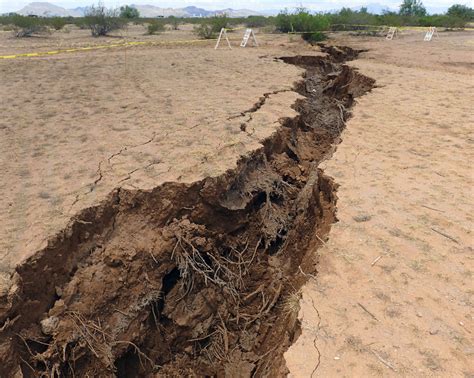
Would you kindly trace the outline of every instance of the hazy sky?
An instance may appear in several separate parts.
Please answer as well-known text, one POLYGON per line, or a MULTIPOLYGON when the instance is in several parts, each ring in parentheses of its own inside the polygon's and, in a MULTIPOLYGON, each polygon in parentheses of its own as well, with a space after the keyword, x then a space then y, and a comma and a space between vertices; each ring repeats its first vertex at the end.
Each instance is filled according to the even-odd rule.
MULTIPOLYGON (((386 6, 390 8, 397 9, 402 0, 337 0, 333 1, 325 0, 320 1, 276 0, 234 0, 230 1, 194 0, 134 0, 125 1, 121 0, 104 0, 105 6, 116 6, 133 3, 140 4, 149 4, 162 7, 168 7, 179 8, 192 5, 208 9, 234 8, 235 9, 244 8, 256 10, 293 8, 301 4, 308 8, 316 10, 327 10, 338 9, 344 6, 350 7, 373 3, 377 3, 386 6)), ((0 0, 0 13, 19 10, 33 0, 0 0)), ((41 0, 67 8, 72 8, 90 5, 99 1, 97 0, 41 0)), ((436 8, 446 8, 455 3, 463 3, 472 6, 474 0, 441 0, 433 1, 427 0, 423 2, 425 6, 436 8)))

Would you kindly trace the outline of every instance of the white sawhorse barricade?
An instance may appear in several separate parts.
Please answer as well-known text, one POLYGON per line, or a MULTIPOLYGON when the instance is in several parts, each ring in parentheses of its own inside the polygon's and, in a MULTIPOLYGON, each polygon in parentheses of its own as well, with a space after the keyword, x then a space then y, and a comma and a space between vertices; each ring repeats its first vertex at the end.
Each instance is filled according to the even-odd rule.
MULTIPOLYGON (((241 42, 240 47, 246 47, 250 38, 252 37, 252 38, 254 45, 258 47, 258 44, 254 33, 252 29, 246 29, 245 33, 241 42)), ((223 37, 227 42, 227 44, 230 49, 232 49, 230 42, 228 38, 226 29, 222 28, 221 30, 215 46, 215 49, 217 49, 223 37)))
POLYGON ((240 45, 240 47, 246 47, 247 44, 251 36, 253 40, 255 46, 258 47, 258 44, 254 33, 252 29, 248 28, 249 29, 246 29, 244 36, 240 45))
POLYGON ((397 33, 398 35, 398 28, 394 27, 390 27, 386 37, 387 40, 392 40, 397 33))
POLYGON ((431 41, 433 37, 435 34, 438 39, 439 37, 436 27, 430 27, 426 34, 424 38, 424 41, 431 41))
POLYGON ((226 40, 229 48, 232 49, 230 42, 228 38, 227 33, 225 28, 222 28, 219 35, 218 39, 216 43, 215 48, 216 50, 219 46, 220 42, 223 36, 226 40))

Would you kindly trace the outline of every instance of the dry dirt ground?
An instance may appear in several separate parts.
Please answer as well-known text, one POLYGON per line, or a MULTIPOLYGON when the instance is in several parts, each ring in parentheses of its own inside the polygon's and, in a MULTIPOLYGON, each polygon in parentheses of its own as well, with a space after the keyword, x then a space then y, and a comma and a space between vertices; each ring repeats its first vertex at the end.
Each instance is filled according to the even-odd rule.
MULTIPOLYGON (((377 81, 375 90, 360 99, 336 153, 322 168, 339 183, 338 222, 333 227, 325 246, 314 253, 318 274, 303 288, 300 315, 303 332, 285 356, 291 377, 392 375, 419 376, 468 376, 473 373, 472 265, 472 109, 473 38, 471 33, 441 33, 439 40, 423 44, 421 34, 407 32, 394 41, 336 35, 333 43, 371 50, 350 64, 377 81)), ((83 52, 28 59, 0 60, 0 134, 2 174, 0 208, 0 295, 8 291, 11 269, 39 249, 80 210, 98 203, 115 187, 149 189, 166 182, 189 183, 233 169, 238 159, 261 146, 260 142, 280 127, 279 119, 297 115, 291 106, 300 97, 292 88, 304 70, 272 58, 296 54, 321 55, 318 49, 274 35, 260 36, 261 48, 213 51, 212 42, 166 47, 154 46, 83 52), (245 112, 261 102, 262 106, 250 114, 245 112)), ((0 33, 0 55, 98 44, 82 31, 74 30, 39 39, 12 40, 9 33, 0 33)), ((178 40, 194 38, 188 29, 152 37, 144 37, 137 27, 122 35, 128 40, 178 40)), ((107 38, 99 43, 115 43, 120 38, 107 38)), ((233 35, 234 45, 241 36, 233 35)))
MULTIPOLYGON (((258 49, 213 50, 213 41, 195 45, 153 46, 64 54, 47 57, 0 61, 0 95, 1 99, 0 144, 2 167, 0 214, 0 272, 8 276, 13 266, 46 244, 47 238, 62 229, 76 212, 99 202, 115 187, 148 189, 167 181, 180 182, 193 182, 208 176, 216 176, 235 166, 237 159, 260 146, 259 141, 274 132, 280 118, 295 116, 290 107, 299 96, 291 89, 303 70, 272 58, 286 52, 269 44, 258 49), (239 115, 250 109, 266 92, 271 94, 253 118, 239 115), (241 124, 248 122, 247 133, 240 131, 241 124)), ((57 33, 44 38, 14 39, 8 31, 0 34, 0 55, 98 44, 117 43, 118 38, 92 39, 84 30, 74 30, 69 33, 57 33)), ((127 33, 127 41, 139 39, 161 41, 194 39, 194 35, 183 30, 151 37, 143 37, 143 28, 133 27, 127 33)), ((238 40, 240 34, 231 37, 238 40)))
POLYGON ((322 376, 421 376, 472 377, 474 373, 473 264, 473 111, 474 35, 466 33, 443 33, 431 43, 423 42, 421 32, 404 32, 401 37, 392 41, 370 38, 337 37, 337 43, 369 50, 351 64, 376 81, 376 88, 359 100, 336 153, 323 166, 327 174, 334 177, 338 185, 338 222, 333 226, 326 244, 319 252, 318 275, 304 287, 301 305, 302 335, 286 354, 287 364, 293 377, 322 376))

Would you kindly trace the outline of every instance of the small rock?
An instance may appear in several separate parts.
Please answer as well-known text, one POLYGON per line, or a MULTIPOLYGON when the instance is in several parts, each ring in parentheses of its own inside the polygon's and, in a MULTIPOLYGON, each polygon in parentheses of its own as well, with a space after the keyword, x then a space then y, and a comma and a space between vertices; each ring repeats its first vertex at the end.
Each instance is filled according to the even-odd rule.
POLYGON ((433 329, 429 331, 430 335, 435 335, 440 331, 437 329, 433 329))
POLYGON ((340 360, 340 357, 339 356, 335 356, 334 359, 335 360, 340 360))
POLYGON ((62 297, 62 288, 57 286, 55 288, 56 294, 59 298, 62 297))
POLYGON ((40 323, 41 323, 41 327, 42 331, 45 335, 52 335, 54 331, 57 327, 60 319, 55 316, 53 316, 42 320, 40 323))
POLYGON ((417 311, 416 316, 421 318, 422 317, 424 316, 419 312, 418 313, 417 311))
POLYGON ((366 222, 370 220, 371 220, 372 216, 367 214, 360 214, 353 217, 353 220, 360 223, 361 222, 366 222))

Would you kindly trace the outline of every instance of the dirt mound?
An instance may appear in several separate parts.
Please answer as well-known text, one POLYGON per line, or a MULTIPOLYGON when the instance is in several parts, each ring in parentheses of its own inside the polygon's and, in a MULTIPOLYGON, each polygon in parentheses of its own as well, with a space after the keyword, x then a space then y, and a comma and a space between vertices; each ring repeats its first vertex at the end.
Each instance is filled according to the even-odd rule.
MULTIPOLYGON (((296 90, 306 98, 294 104, 300 115, 296 118, 283 120, 279 131, 263 142, 263 147, 239 162, 237 168, 217 178, 208 178, 190 185, 169 182, 150 191, 115 190, 101 205, 83 210, 60 235, 50 241, 48 247, 38 253, 17 269, 15 292, 0 299, 1 318, 0 375, 9 376, 21 370, 24 376, 48 375, 85 376, 203 375, 258 376, 283 374, 286 370, 282 355, 298 334, 298 291, 306 277, 303 272, 314 272, 314 256, 307 256, 308 246, 320 244, 335 219, 335 184, 317 168, 321 161, 331 155, 356 97, 371 89, 373 82, 329 55, 328 57, 296 57, 282 58, 285 62, 306 67, 305 79, 296 85, 296 90)), ((347 58, 357 56, 356 51, 341 48, 347 58)))

